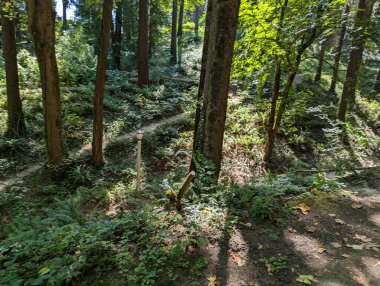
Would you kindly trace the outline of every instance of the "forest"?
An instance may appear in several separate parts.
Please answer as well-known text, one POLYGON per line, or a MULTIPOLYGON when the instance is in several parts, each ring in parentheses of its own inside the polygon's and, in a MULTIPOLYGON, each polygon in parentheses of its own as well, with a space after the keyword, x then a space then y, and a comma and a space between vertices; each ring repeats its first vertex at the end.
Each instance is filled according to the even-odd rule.
POLYGON ((43 285, 144 286, 280 286, 285 285, 380 286, 380 0, 0 0, 0 286, 43 285))

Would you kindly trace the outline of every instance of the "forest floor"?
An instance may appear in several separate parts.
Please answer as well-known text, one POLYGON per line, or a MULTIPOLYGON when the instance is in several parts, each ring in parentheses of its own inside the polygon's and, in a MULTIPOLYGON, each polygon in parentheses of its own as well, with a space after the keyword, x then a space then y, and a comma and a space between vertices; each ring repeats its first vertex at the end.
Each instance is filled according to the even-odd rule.
POLYGON ((243 286, 274 285, 303 285, 297 279, 305 280, 304 284, 312 284, 314 278, 317 282, 316 285, 335 286, 363 285, 372 286, 380 285, 380 173, 370 180, 364 180, 357 184, 350 184, 346 190, 333 194, 320 193, 316 190, 313 198, 292 200, 287 203, 298 209, 294 216, 279 218, 275 221, 260 221, 244 218, 235 227, 232 232, 226 233, 221 241, 215 244, 209 244, 202 250, 212 258, 205 274, 210 285, 243 286), (215 279, 218 283, 212 284, 215 279))

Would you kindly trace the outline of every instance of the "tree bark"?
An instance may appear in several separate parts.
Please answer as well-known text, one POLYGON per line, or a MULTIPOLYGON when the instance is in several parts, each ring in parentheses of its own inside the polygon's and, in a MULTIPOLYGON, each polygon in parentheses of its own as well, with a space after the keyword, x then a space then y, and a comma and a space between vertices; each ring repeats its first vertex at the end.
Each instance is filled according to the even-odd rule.
POLYGON ((326 46, 324 42, 321 43, 320 52, 318 58, 318 65, 314 81, 317 82, 319 82, 321 79, 322 72, 324 60, 325 56, 326 46))
POLYGON ((208 53, 210 27, 211 23, 212 11, 212 0, 207 2, 207 8, 205 26, 204 40, 202 54, 200 76, 197 96, 196 109, 194 129, 193 142, 193 150, 192 159, 190 167, 190 171, 195 171, 195 155, 201 151, 200 149, 202 144, 201 141, 202 136, 201 127, 202 129, 201 123, 201 119, 203 112, 204 85, 207 65, 207 61, 208 53))
POLYGON ((374 2, 367 0, 359 0, 358 9, 355 19, 355 23, 352 38, 352 44, 349 61, 347 67, 346 76, 340 101, 338 111, 337 118, 341 121, 345 122, 349 102, 354 105, 355 99, 355 94, 359 70, 360 68, 365 45, 366 37, 365 33, 367 22, 371 15, 374 2))
POLYGON ((113 0, 104 0, 103 4, 102 21, 101 33, 100 42, 100 46, 98 54, 98 58, 96 80, 94 103, 93 133, 92 150, 93 162, 95 166, 99 166, 102 162, 103 154, 103 113, 104 111, 103 106, 103 102, 105 87, 106 76, 107 60, 108 50, 109 46, 110 34, 112 18, 112 12, 113 0))
POLYGON ((68 0, 62 0, 62 22, 63 22, 62 26, 62 30, 66 30, 67 28, 67 12, 68 0))
MULTIPOLYGON (((330 87, 329 92, 334 94, 335 93, 336 85, 338 81, 339 68, 341 55, 342 55, 342 50, 345 36, 347 27, 346 22, 347 21, 343 21, 342 29, 341 30, 338 41, 337 46, 335 53, 333 70, 332 79, 330 87)), ((350 10, 350 6, 346 4, 345 6, 345 10, 344 14, 346 15, 348 14, 350 10)))
POLYGON ((121 46, 122 28, 122 24, 123 16, 122 18, 123 10, 122 3, 118 1, 117 5, 115 19, 115 25, 113 53, 113 59, 116 69, 121 70, 121 46))
POLYGON ((176 64, 177 62, 177 18, 178 2, 177 0, 173 0, 172 13, 172 21, 171 34, 170 57, 170 61, 172 64, 176 64))
POLYGON ((59 81, 57 64, 55 52, 55 15, 51 0, 42 1, 38 0, 26 0, 29 27, 33 38, 34 46, 39 66, 40 72, 43 101, 44 119, 48 156, 51 163, 56 166, 60 165, 65 157, 65 154, 63 146, 62 127, 61 105, 60 98, 59 81))
POLYGON ((148 0, 139 0, 139 23, 138 46, 139 44, 138 51, 138 82, 139 86, 148 85, 149 83, 149 63, 148 65, 149 57, 149 49, 148 26, 148 0))
POLYGON ((204 126, 204 135, 202 152, 206 159, 214 163, 215 167, 214 179, 217 180, 219 176, 221 165, 223 140, 227 107, 228 94, 232 59, 237 23, 240 0, 214 0, 213 7, 211 26, 213 26, 210 31, 215 33, 210 39, 209 46, 209 56, 207 60, 207 68, 205 80, 204 95, 204 103, 205 115, 203 124, 204 126))
POLYGON ((200 10, 200 6, 196 5, 195 7, 194 14, 194 21, 195 25, 194 30, 194 41, 195 43, 199 43, 199 26, 200 10))
POLYGON ((6 82, 7 94, 8 127, 7 134, 11 136, 18 136, 26 131, 22 109, 22 103, 20 97, 18 73, 16 41, 15 24, 15 20, 11 16, 14 9, 11 0, 2 0, 1 10, 2 38, 4 43, 3 50, 3 55, 5 63, 6 82))
POLYGON ((180 7, 178 23, 178 30, 177 34, 178 40, 178 63, 180 67, 182 60, 182 59, 183 37, 183 25, 184 7, 184 0, 180 0, 180 7))

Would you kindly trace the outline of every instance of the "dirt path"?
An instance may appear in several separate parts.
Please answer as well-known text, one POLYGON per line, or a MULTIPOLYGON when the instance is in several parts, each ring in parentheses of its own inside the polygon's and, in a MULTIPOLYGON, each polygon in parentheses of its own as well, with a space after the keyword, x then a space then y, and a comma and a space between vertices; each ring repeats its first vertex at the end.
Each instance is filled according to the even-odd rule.
POLYGON ((219 286, 259 286, 308 285, 295 281, 301 275, 312 275, 317 281, 312 285, 335 286, 349 286, 353 285, 380 286, 380 173, 377 177, 346 188, 356 194, 345 192, 339 195, 334 195, 319 194, 303 200, 311 209, 304 214, 300 212, 289 217, 285 217, 275 222, 271 221, 261 222, 248 219, 240 224, 230 233, 225 233, 224 239, 218 244, 206 246, 205 250, 210 258, 209 266, 205 274, 205 286, 214 275, 219 286))
MULTIPOLYGON (((31 175, 40 170, 45 166, 45 162, 40 162, 31 166, 17 174, 10 176, 4 180, 0 180, 0 192, 5 190, 5 188, 21 181, 26 177, 31 175)), ((187 114, 183 113, 148 125, 141 128, 144 133, 149 133, 153 131, 157 128, 186 118, 187 114)), ((104 142, 103 148, 106 148, 109 144, 121 142, 125 141, 135 136, 137 131, 133 131, 119 136, 115 138, 110 139, 106 139, 104 142)), ((69 152, 69 158, 81 157, 84 153, 91 151, 91 144, 86 144, 79 149, 69 152)))

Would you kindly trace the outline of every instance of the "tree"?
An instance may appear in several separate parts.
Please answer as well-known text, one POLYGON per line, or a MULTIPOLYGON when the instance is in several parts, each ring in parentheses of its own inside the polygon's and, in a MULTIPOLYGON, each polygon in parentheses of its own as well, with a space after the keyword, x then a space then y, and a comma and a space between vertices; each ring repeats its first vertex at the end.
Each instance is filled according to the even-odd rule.
POLYGON ((183 36, 183 27, 184 9, 184 0, 180 0, 180 7, 178 23, 178 30, 177 34, 178 42, 178 64, 181 65, 182 58, 182 54, 183 36))
POLYGON ((93 134, 92 147, 92 152, 93 162, 95 166, 99 166, 102 162, 103 154, 103 100, 104 96, 106 75, 107 61, 107 57, 108 51, 112 17, 112 12, 113 0, 104 0, 103 5, 102 19, 102 23, 100 41, 100 46, 98 54, 98 58, 96 78, 96 82, 94 102, 93 134))
POLYGON ((62 25, 62 29, 65 30, 67 29, 67 14, 68 0, 62 0, 62 20, 63 24, 62 25))
POLYGON ((354 104, 355 100, 355 94, 359 70, 361 65, 366 39, 366 33, 368 25, 368 21, 371 15, 373 6, 375 1, 373 0, 359 0, 357 14, 356 12, 354 28, 352 35, 352 45, 344 83, 339 105, 337 117, 340 120, 344 122, 346 118, 346 114, 348 107, 348 103, 354 104))
POLYGON ((116 5, 117 4, 115 16, 115 27, 113 39, 114 39, 113 44, 113 57, 114 65, 116 69, 121 70, 121 48, 122 30, 123 12, 123 8, 122 1, 117 1, 116 5))
POLYGON ((173 0, 172 12, 172 16, 171 35, 170 54, 170 62, 174 64, 178 63, 177 62, 177 13, 178 5, 177 0, 173 0))
POLYGON ((139 0, 139 17, 138 40, 138 84, 141 86, 149 84, 149 63, 148 65, 149 57, 149 49, 148 26, 148 0, 139 0))
POLYGON ((318 82, 321 80, 323 65, 325 57, 326 47, 326 39, 323 39, 320 45, 320 51, 318 57, 318 64, 316 73, 314 81, 317 82, 318 82))
POLYGON ((344 13, 343 17, 342 26, 338 40, 338 41, 335 52, 333 70, 332 78, 330 87, 329 92, 331 93, 335 93, 336 85, 338 81, 339 68, 343 45, 347 27, 346 20, 343 18, 349 14, 350 6, 346 4, 344 13))
POLYGON ((380 92, 380 69, 379 67, 375 83, 373 87, 373 93, 375 94, 379 94, 380 92))
POLYGON ((28 22, 34 43, 34 47, 39 65, 42 91, 45 129, 48 155, 50 162, 55 166, 60 165, 65 157, 63 145, 61 108, 59 82, 58 71, 55 50, 55 20, 52 2, 51 0, 42 1, 26 0, 27 6, 28 22))
POLYGON ((16 39, 15 27, 14 10, 14 4, 13 0, 5 0, 1 2, 1 16, 3 47, 3 54, 5 63, 7 98, 8 124, 8 128, 7 133, 12 136, 16 135, 20 135, 26 130, 22 108, 22 103, 20 97, 17 60, 16 39))
POLYGON ((206 39, 208 47, 207 56, 207 63, 204 87, 203 114, 203 119, 199 128, 202 133, 202 139, 200 149, 201 154, 215 165, 215 170, 213 177, 217 180, 219 176, 221 166, 223 139, 225 124, 230 76, 233 52, 237 23, 240 0, 230 0, 218 1, 214 0, 212 4, 212 10, 209 35, 206 39))
POLYGON ((197 97, 195 119, 193 141, 193 154, 191 163, 190 167, 190 171, 195 171, 195 155, 200 153, 202 144, 202 134, 201 130, 203 109, 204 87, 205 78, 206 74, 207 62, 208 50, 210 34, 210 30, 212 9, 212 1, 208 1, 207 8, 205 26, 204 42, 203 46, 201 62, 201 66, 199 83, 197 97))
POLYGON ((194 15, 194 25, 195 23, 194 30, 194 42, 197 43, 198 43, 200 39, 199 36, 199 26, 200 10, 200 6, 198 5, 195 6, 194 15))

